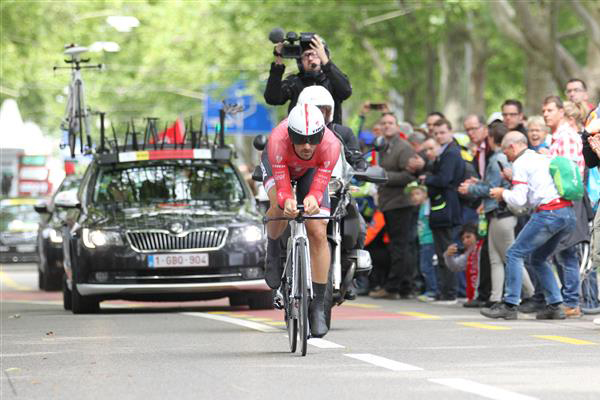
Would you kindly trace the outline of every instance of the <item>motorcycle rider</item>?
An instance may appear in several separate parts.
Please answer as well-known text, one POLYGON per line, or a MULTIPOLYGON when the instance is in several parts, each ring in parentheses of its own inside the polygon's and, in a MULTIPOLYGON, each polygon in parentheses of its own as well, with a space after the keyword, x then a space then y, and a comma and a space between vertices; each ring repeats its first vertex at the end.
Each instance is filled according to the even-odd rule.
MULTIPOLYGON (((306 214, 328 216, 330 212, 328 186, 332 171, 338 159, 341 148, 340 142, 332 131, 325 126, 323 115, 317 107, 307 104, 298 104, 292 110, 287 118, 274 128, 261 158, 261 167, 263 174, 263 184, 268 194, 270 205, 266 214, 268 218, 287 217, 293 218, 298 214, 297 200, 304 204, 306 214), (292 194, 291 179, 297 180, 297 198, 292 194)), ((309 308, 310 328, 313 337, 322 337, 328 332, 324 308, 324 300, 330 263, 330 254, 327 239, 327 220, 307 220, 306 225, 309 242, 314 296, 309 308)), ((283 268, 281 261, 281 250, 279 238, 283 233, 287 225, 287 221, 270 221, 267 225, 268 241, 265 280, 270 287, 274 289, 280 287, 283 268)))
POLYGON ((351 128, 338 123, 333 122, 333 117, 335 113, 335 102, 329 91, 324 86, 313 85, 303 89, 298 98, 298 104, 311 104, 319 108, 323 114, 327 127, 337 135, 344 145, 344 154, 347 162, 357 171, 365 171, 368 165, 360 150, 360 145, 358 139, 351 128))

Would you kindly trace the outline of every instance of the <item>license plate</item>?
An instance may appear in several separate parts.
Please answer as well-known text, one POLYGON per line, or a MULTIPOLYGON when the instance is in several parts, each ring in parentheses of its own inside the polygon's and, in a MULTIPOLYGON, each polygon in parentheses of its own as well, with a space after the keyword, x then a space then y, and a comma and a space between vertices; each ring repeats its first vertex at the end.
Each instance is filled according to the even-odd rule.
POLYGON ((24 253, 35 252, 36 245, 19 245, 15 247, 17 251, 18 252, 24 253))
POLYGON ((209 258, 207 253, 184 253, 180 254, 170 254, 148 255, 148 266, 151 268, 174 267, 182 267, 209 266, 209 258))

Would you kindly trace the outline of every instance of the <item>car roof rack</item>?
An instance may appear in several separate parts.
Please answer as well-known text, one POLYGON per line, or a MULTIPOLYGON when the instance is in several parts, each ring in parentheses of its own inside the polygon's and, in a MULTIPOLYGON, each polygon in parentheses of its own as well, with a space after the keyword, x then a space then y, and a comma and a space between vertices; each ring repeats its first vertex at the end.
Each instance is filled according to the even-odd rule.
POLYGON ((166 123, 163 131, 159 132, 158 127, 159 119, 154 117, 146 117, 143 131, 138 130, 133 119, 127 123, 124 141, 120 144, 116 133, 115 126, 111 124, 112 139, 108 139, 106 132, 106 113, 99 111, 100 123, 100 144, 95 153, 96 160, 101 164, 113 164, 117 163, 153 160, 180 159, 228 160, 236 155, 230 146, 225 145, 225 128, 226 116, 242 111, 242 107, 236 104, 224 104, 219 111, 219 127, 211 142, 202 117, 199 130, 194 129, 192 116, 188 120, 188 124, 183 130, 183 137, 179 141, 175 134, 175 143, 166 142, 168 129, 178 123, 172 124, 166 123))

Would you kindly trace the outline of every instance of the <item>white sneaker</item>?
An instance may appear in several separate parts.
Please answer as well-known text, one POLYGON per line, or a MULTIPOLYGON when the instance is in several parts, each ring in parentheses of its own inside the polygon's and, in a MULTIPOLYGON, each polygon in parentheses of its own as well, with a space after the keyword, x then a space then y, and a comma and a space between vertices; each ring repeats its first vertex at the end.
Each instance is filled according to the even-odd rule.
POLYGON ((422 302, 430 303, 435 301, 435 297, 430 296, 423 294, 418 296, 417 295, 417 300, 418 300, 422 302))

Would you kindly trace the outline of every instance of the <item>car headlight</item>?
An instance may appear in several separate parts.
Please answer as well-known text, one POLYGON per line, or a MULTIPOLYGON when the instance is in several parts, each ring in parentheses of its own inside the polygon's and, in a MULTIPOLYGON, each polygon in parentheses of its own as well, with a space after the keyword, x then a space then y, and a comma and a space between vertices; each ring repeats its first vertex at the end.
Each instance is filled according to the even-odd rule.
POLYGON ((123 243, 120 234, 117 232, 106 231, 96 230, 90 230, 85 227, 82 231, 82 237, 84 245, 88 248, 92 248, 101 247, 109 245, 122 245, 123 243))
POLYGON ((63 240, 62 237, 61 233, 55 229, 49 228, 48 231, 48 236, 49 238, 51 243, 58 244, 62 243, 63 240))
POLYGON ((230 233, 230 243, 255 243, 264 239, 265 237, 262 229, 257 226, 251 225, 245 227, 233 228, 230 233))

